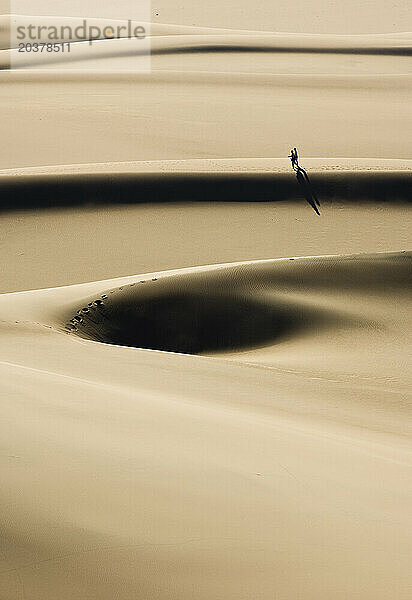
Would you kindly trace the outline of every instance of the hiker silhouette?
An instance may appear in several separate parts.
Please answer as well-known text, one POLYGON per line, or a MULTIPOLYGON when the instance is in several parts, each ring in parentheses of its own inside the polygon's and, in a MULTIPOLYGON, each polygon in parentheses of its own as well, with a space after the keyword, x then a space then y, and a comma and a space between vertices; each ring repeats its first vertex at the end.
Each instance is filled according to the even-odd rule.
POLYGON ((295 171, 299 168, 298 161, 298 153, 296 147, 291 150, 291 154, 289 155, 289 159, 290 157, 292 163, 292 167, 295 171))
POLYGON ((316 214, 320 216, 320 211, 319 213, 318 207, 320 207, 320 203, 314 190, 307 173, 303 168, 299 166, 298 157, 298 153, 296 147, 291 150, 289 157, 291 160, 293 170, 296 172, 296 177, 301 190, 306 200, 316 213, 316 214))

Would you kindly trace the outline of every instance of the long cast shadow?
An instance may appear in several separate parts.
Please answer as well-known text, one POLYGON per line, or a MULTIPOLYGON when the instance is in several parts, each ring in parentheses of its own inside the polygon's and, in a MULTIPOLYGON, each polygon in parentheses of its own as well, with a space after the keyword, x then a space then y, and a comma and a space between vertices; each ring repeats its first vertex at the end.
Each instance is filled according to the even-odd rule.
POLYGON ((320 216, 320 213, 318 209, 320 205, 319 201, 309 179, 308 175, 304 169, 298 166, 296 170, 296 175, 298 183, 302 190, 304 196, 306 200, 318 215, 320 216))

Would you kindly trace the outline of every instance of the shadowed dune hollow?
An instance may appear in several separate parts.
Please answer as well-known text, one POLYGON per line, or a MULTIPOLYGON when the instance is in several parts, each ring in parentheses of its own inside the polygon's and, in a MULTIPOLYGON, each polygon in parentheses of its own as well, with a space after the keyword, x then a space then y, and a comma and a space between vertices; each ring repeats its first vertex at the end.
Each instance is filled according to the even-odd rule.
POLYGON ((83 309, 80 316, 81 320, 77 325, 73 325, 81 336, 112 344, 194 354, 208 352, 238 349, 269 344, 305 326, 305 318, 296 310, 287 310, 283 307, 276 307, 249 299, 235 296, 229 297, 223 294, 204 298, 199 294, 178 294, 167 297, 155 297, 150 300, 133 301, 130 297, 126 300, 119 299, 109 311, 103 300, 83 309))
POLYGON ((359 298, 373 296, 385 298, 386 305, 388 293, 410 294, 411 254, 404 252, 391 254, 338 257, 319 257, 311 259, 287 259, 238 265, 217 266, 207 270, 141 279, 107 291, 96 298, 87 298, 74 314, 65 315, 66 330, 83 338, 110 344, 193 354, 238 351, 272 345, 299 336, 314 334, 328 330, 333 337, 340 331, 350 329, 376 329, 380 326, 366 313, 359 310, 359 298))
MULTIPOLYGON (((327 308, 318 306, 313 302, 296 300, 293 287, 311 286, 311 276, 315 286, 330 286, 330 266, 317 273, 306 267, 306 273, 291 260, 285 265, 268 266, 264 264, 241 269, 234 267, 202 273, 183 275, 174 275, 137 281, 108 291, 97 298, 87 300, 74 314, 68 315, 65 327, 67 331, 86 339, 117 345, 193 354, 235 351, 268 346, 296 336, 306 335, 313 331, 369 326, 364 319, 355 314, 345 313, 335 307, 327 308)), ((345 278, 341 277, 341 283, 345 286, 345 278)), ((373 288, 376 281, 368 284, 373 288)))
POLYGON ((79 310, 66 326, 68 330, 88 339, 111 344, 192 354, 225 351, 233 351, 269 345, 314 327, 322 327, 333 321, 332 316, 296 305, 274 300, 255 299, 246 295, 215 290, 207 295, 202 295, 200 290, 192 292, 187 291, 156 294, 155 289, 152 296, 141 297, 132 292, 129 286, 115 291, 113 296, 98 299, 79 310))

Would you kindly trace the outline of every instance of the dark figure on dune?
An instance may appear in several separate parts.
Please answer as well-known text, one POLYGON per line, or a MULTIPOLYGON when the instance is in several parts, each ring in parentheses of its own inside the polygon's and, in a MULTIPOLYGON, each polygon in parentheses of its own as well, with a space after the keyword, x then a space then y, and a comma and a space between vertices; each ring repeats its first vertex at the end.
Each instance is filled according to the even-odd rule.
POLYGON ((296 147, 291 150, 291 155, 290 153, 289 157, 291 160, 293 169, 296 170, 299 168, 298 161, 298 153, 296 147))
POLYGON ((299 166, 298 161, 298 156, 297 149, 293 148, 289 157, 292 163, 292 167, 296 173, 297 180, 300 187, 306 200, 318 215, 320 216, 319 208, 320 204, 312 185, 306 172, 303 168, 299 166))

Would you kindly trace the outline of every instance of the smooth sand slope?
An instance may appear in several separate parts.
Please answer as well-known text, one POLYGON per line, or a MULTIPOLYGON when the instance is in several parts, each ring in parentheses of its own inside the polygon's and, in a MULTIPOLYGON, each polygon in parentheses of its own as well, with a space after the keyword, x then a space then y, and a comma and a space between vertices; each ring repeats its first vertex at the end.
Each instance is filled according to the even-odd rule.
MULTIPOLYGON (((134 56, 113 55, 105 65, 103 73, 93 70, 93 64, 79 62, 75 71, 41 72, 22 70, 1 72, 2 93, 0 99, 2 139, 9 141, 0 147, 0 163, 3 169, 7 168, 63 164, 120 162, 135 160, 213 158, 249 158, 286 156, 295 142, 305 157, 324 157, 409 159, 411 119, 409 104, 411 97, 411 56, 384 54, 385 43, 398 48, 411 47, 410 35, 364 37, 314 36, 308 36, 261 34, 262 43, 283 39, 280 44, 286 51, 253 52, 246 42, 247 36, 236 33, 237 39, 246 46, 238 52, 230 41, 228 51, 217 51, 215 41, 199 53, 189 46, 184 52, 152 53, 150 73, 135 72, 134 56), (358 44, 376 47, 376 52, 368 54, 356 51, 358 44), (343 45, 352 50, 345 54, 333 52, 343 45), (328 52, 315 51, 323 44, 330 48, 328 52), (131 59, 131 72, 121 73, 131 59), (308 50, 304 52, 291 51, 298 46, 308 50)), ((166 42, 183 49, 187 35, 154 35, 163 50, 166 42)), ((218 34, 221 46, 225 46, 227 35, 218 34)), ((192 34, 197 44, 204 34, 192 34)), ((99 44, 109 48, 111 40, 104 40, 99 44)), ((35 57, 28 55, 26 59, 36 61, 35 57)))
POLYGON ((158 274, 1 296, 1 358, 4 422, 2 432, 3 458, 6 477, 2 490, 6 532, 0 583, 3 597, 55 598, 132 598, 220 598, 295 598, 408 598, 410 579, 408 550, 410 543, 411 464, 408 355, 411 340, 410 293, 411 256, 404 253, 255 262, 158 274), (220 352, 210 357, 139 350, 117 344, 191 352, 220 352))
MULTIPOLYGON (((229 3, 208 17, 209 6, 194 4, 190 17, 171 0, 155 9, 181 25, 153 24, 151 73, 129 72, 135 56, 123 42, 100 41, 101 56, 91 55, 83 43, 74 71, 0 71, 0 173, 0 405, 1 521, 0 600, 409 600, 411 593, 412 480, 411 409, 412 268, 410 102, 411 97, 410 34, 384 32, 378 17, 364 18, 364 8, 347 2, 328 31, 331 15, 318 19, 315 6, 294 5, 289 27, 260 26, 262 2, 248 20, 229 3), (296 144, 321 206, 317 216, 285 157, 296 144), (353 27, 341 20, 351 4, 353 27), (309 32, 305 35, 273 33, 268 29, 309 32), (103 63, 105 72, 83 70, 103 63)), ((0 21, 0 62, 9 67, 8 18, 0 21)), ((73 12, 83 4, 72 0, 73 12)), ((399 30, 392 21, 386 31, 399 30)))

